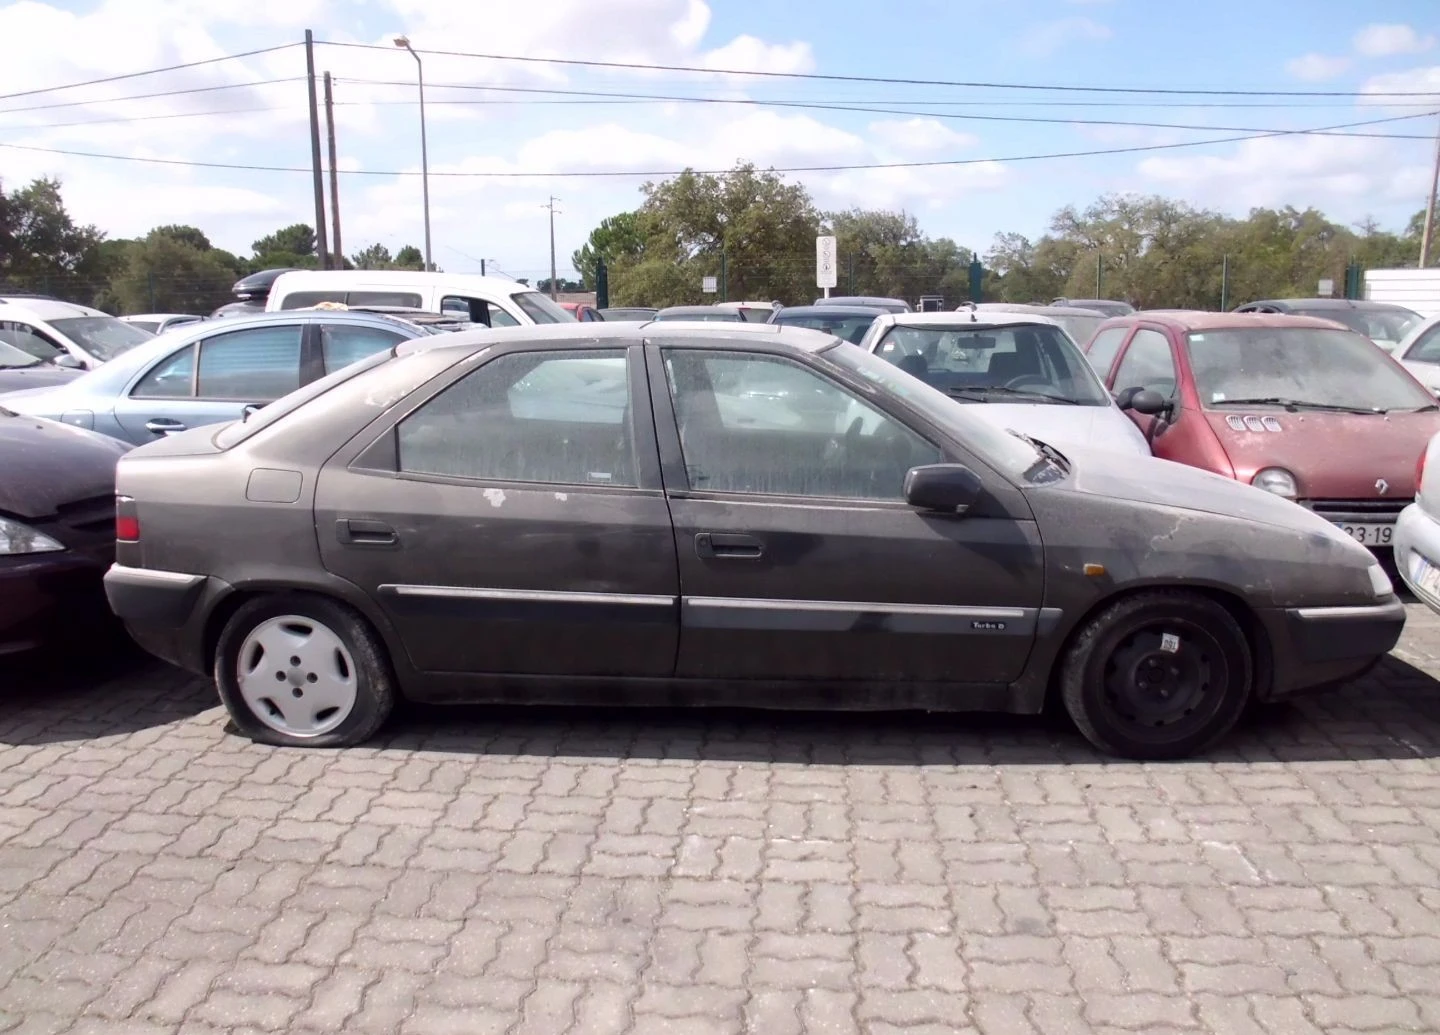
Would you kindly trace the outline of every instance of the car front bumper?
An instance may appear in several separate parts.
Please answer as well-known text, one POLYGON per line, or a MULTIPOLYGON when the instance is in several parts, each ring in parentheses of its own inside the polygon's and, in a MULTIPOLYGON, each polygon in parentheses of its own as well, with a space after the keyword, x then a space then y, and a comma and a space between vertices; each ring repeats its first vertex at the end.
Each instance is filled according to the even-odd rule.
POLYGON ((112 612, 121 619, 136 642, 148 652, 170 663, 203 675, 207 674, 204 619, 209 610, 203 603, 227 592, 229 588, 225 583, 207 576, 139 568, 113 564, 103 577, 104 590, 112 612))
POLYGON ((102 551, 90 552, 68 549, 63 551, 0 557, 0 656, 22 652, 70 639, 83 639, 92 634, 97 623, 111 622, 101 588, 101 577, 107 562, 102 551))
POLYGON ((1421 585, 1415 577, 1417 562, 1423 560, 1431 567, 1440 568, 1440 523, 1422 508, 1418 502, 1405 508, 1397 520, 1393 536, 1394 560, 1401 579, 1414 595, 1433 611, 1440 613, 1440 591, 1421 585))
POLYGON ((1272 670, 1268 688, 1261 688, 1265 700, 1285 699, 1304 692, 1320 690, 1363 674, 1396 645, 1406 623, 1405 605, 1394 595, 1373 604, 1275 609, 1261 612, 1272 649, 1272 670))

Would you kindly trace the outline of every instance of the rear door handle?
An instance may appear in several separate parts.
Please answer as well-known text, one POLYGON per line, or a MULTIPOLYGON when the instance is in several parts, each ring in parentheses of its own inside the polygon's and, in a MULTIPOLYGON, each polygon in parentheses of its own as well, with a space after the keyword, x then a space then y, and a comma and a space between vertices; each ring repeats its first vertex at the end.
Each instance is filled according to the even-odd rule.
POLYGON ((702 532, 695 535, 695 547, 698 557, 709 559, 760 559, 764 553, 763 541, 757 537, 743 534, 702 532))
POLYGON ((336 535, 339 542, 346 545, 387 547, 399 545, 399 536, 394 528, 382 522, 370 520, 341 518, 336 521, 336 535))
POLYGON ((145 429, 154 434, 165 434, 187 430, 187 426, 183 423, 169 418, 155 418, 146 422, 145 429))

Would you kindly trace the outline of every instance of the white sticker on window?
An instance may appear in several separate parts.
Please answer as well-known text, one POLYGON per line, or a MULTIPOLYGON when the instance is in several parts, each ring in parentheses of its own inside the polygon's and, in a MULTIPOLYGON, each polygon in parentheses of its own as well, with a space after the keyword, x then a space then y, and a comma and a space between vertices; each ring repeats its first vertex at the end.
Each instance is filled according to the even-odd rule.
POLYGON ((1226 394, 1223 392, 1213 392, 1211 399, 1212 402, 1223 402, 1226 398, 1226 394))

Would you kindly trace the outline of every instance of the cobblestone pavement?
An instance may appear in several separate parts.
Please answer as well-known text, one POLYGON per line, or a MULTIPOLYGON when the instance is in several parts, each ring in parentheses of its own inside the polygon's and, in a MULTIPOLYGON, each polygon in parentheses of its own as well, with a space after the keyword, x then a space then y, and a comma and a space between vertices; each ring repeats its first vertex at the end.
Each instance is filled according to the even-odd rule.
POLYGON ((1418 608, 1398 652, 1361 684, 1258 719, 1210 759, 1186 764, 1126 765, 1101 760, 1061 723, 1007 718, 590 712, 427 712, 408 715, 379 747, 333 753, 265 749, 228 735, 209 687, 143 660, 109 682, 55 686, 12 672, 0 706, 0 1031, 35 1033, 287 1032, 512 1033, 1003 1033, 1096 1031, 1270 1033, 1440 1030, 1440 683, 1440 621, 1418 608))

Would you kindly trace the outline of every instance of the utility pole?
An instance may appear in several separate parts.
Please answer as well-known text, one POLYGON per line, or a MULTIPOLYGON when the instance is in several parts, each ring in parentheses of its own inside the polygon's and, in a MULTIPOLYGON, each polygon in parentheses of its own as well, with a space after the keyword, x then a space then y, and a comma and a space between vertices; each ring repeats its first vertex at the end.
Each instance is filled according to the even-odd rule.
POLYGON ((330 258, 327 240, 324 194, 324 180, 322 165, 312 31, 307 29, 305 33, 305 46, 312 160, 313 192, 314 192, 316 249, 322 270, 330 268, 330 258))
POLYGON ((1099 299, 1103 298, 1102 292, 1103 260, 1103 254, 1097 250, 1096 263, 1097 263, 1095 297, 1099 299))
POLYGON ((554 220, 556 202, 560 200, 551 194, 548 204, 542 207, 549 209, 550 257, 551 276, 550 281, 550 293, 552 300, 556 299, 558 294, 557 287, 557 277, 554 220))
POLYGON ((1435 216, 1437 204, 1437 189, 1440 189, 1440 129, 1437 130, 1435 162, 1422 232, 1419 264, 1419 268, 1426 268, 1429 260, 1430 248, 1435 230, 1435 216))
POLYGON ((344 269, 344 261, 341 240, 340 207, 338 192, 338 175, 335 119, 334 115, 331 74, 327 70, 323 76, 324 101, 328 140, 328 151, 331 206, 333 260, 335 269, 344 269))

